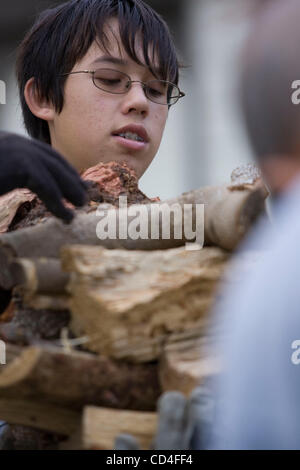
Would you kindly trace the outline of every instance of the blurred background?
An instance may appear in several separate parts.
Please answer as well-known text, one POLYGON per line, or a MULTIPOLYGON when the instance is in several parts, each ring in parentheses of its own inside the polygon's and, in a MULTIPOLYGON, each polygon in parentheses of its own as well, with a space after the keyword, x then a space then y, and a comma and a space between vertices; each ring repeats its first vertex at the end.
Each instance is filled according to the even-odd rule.
MULTIPOLYGON (((268 0, 147 0, 164 18, 168 23, 177 47, 181 62, 189 66, 181 71, 180 86, 187 96, 171 108, 164 138, 159 152, 148 170, 141 180, 140 187, 150 197, 159 195, 163 199, 179 195, 183 192, 207 185, 213 185, 228 181, 232 170, 239 165, 253 161, 253 157, 248 142, 238 101, 238 85, 240 52, 252 22, 260 6, 268 0)), ((0 129, 25 134, 14 73, 16 48, 33 22, 37 13, 46 8, 64 2, 45 0, 10 0, 2 3, 0 17, 0 79, 6 83, 6 104, 0 104, 0 129)))

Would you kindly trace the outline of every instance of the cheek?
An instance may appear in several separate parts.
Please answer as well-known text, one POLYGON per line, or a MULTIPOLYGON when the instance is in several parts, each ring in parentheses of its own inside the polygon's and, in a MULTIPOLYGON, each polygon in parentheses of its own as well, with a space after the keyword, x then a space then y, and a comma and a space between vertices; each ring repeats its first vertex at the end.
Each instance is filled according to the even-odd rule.
POLYGON ((112 112, 112 105, 109 106, 108 100, 99 93, 98 94, 96 89, 87 86, 85 90, 81 83, 81 87, 75 86, 71 86, 65 90, 65 103, 62 114, 66 117, 67 122, 72 123, 71 125, 77 127, 78 130, 82 130, 90 135, 93 131, 95 132, 94 136, 96 139, 98 135, 108 127, 110 121, 109 117, 112 112))
POLYGON ((168 115, 168 111, 165 111, 160 113, 158 112, 157 111, 154 117, 154 125, 156 138, 159 144, 162 138, 163 134, 165 128, 168 115))

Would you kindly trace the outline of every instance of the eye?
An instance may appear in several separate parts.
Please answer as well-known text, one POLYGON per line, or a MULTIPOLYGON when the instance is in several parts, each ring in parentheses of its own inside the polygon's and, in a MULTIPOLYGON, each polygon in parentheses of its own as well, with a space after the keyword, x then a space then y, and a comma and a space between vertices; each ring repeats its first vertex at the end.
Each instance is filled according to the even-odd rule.
POLYGON ((123 92, 126 82, 127 76, 118 71, 110 69, 98 69, 94 75, 94 82, 101 88, 108 91, 117 92, 123 92))
POLYGON ((119 79, 112 79, 96 77, 96 79, 99 83, 100 82, 105 85, 117 85, 121 83, 121 80, 119 79))
POLYGON ((168 88, 167 89, 167 84, 165 81, 157 80, 152 80, 147 83, 147 94, 153 98, 159 98, 166 97, 168 88))
POLYGON ((148 93, 155 97, 159 97, 163 95, 165 94, 159 90, 153 89, 155 88, 147 87, 147 89, 148 93))

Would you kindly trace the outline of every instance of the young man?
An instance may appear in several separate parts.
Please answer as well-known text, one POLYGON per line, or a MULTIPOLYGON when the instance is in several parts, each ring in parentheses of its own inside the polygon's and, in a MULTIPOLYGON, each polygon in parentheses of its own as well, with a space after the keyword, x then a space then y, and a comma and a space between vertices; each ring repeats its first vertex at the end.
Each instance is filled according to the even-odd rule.
MULTIPOLYGON (((174 104, 183 96, 178 87, 178 62, 175 49, 167 26, 157 13, 141 0, 72 0, 42 13, 20 46, 17 61, 17 75, 25 127, 31 137, 53 147, 48 149, 35 141, 17 141, 21 146, 16 150, 14 136, 6 136, 5 154, 15 153, 24 162, 17 167, 28 173, 31 159, 28 155, 31 148, 40 171, 33 171, 20 180, 22 184, 37 192, 51 210, 49 194, 45 196, 45 191, 38 191, 43 184, 44 168, 51 172, 51 178, 57 180, 51 186, 58 201, 62 195, 79 204, 84 199, 81 193, 74 197, 72 186, 77 183, 76 175, 70 180, 71 164, 78 172, 101 162, 124 161, 134 168, 139 179, 151 163, 160 145, 170 106, 174 104), (60 154, 60 169, 65 159, 64 168, 69 177, 65 179, 52 172, 39 155, 46 153, 58 162, 60 154), (34 172, 34 185, 30 183, 34 172), (26 152, 22 153, 22 145, 26 152)), ((70 212, 60 205, 60 211, 56 211, 56 215, 70 219, 70 212)), ((11 176, 9 190, 20 186, 20 181, 11 176)), ((6 166, 3 161, 1 172, 5 181, 6 166)), ((0 139, 0 166, 3 152, 0 139)))
MULTIPOLYGON (((85 202, 85 185, 77 173, 101 162, 124 161, 132 167, 140 178, 151 163, 160 145, 170 106, 174 105, 182 95, 178 87, 178 62, 175 49, 167 25, 155 11, 141 0, 71 0, 41 14, 20 45, 17 60, 17 74, 20 97, 25 126, 32 140, 12 134, 0 132, 0 196, 16 188, 28 188, 39 196, 51 212, 68 223, 73 219, 73 212, 64 206, 62 198, 67 199, 75 205, 82 206, 85 202)), ((0 290, 0 312, 7 304, 11 295, 0 290)))
MULTIPOLYGON (((17 76, 25 126, 32 140, 9 134, 0 134, 0 195, 19 187, 27 187, 37 194, 54 214, 68 221, 72 218, 72 214, 62 203, 63 196, 76 205, 84 204, 84 186, 77 173, 101 162, 124 161, 136 171, 138 178, 142 176, 152 161, 160 145, 170 107, 183 95, 178 88, 178 62, 174 46, 167 27, 158 14, 141 0, 72 0, 42 13, 20 46, 17 61, 17 76)), ((0 291, 0 314, 10 301, 10 292, 0 291)))

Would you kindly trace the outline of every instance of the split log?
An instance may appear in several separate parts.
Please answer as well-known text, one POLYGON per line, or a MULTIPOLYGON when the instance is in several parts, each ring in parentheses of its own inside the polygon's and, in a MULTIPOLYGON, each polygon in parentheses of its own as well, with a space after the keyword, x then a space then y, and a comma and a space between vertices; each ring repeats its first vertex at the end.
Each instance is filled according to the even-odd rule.
POLYGON ((18 349, 14 346, 7 345, 7 355, 11 358, 0 370, 0 419, 12 423, 30 426, 61 434, 69 435, 76 431, 79 424, 80 414, 85 405, 95 405, 119 408, 150 411, 155 409, 157 400, 161 392, 158 382, 157 364, 150 364, 141 366, 117 362, 109 359, 78 351, 67 352, 60 348, 47 346, 32 346, 18 349))
POLYGON ((163 391, 169 391, 176 390, 181 392, 188 397, 194 389, 204 383, 207 378, 215 375, 220 372, 220 365, 214 356, 208 356, 204 354, 204 348, 206 340, 206 335, 204 330, 201 336, 185 339, 182 336, 180 341, 176 341, 171 338, 164 348, 159 367, 159 375, 161 386, 163 391))
POLYGON ((93 351, 119 359, 141 362, 151 361, 158 358, 168 335, 192 329, 205 317, 213 302, 216 285, 220 278, 229 255, 219 248, 207 248, 197 251, 188 251, 183 248, 152 252, 117 250, 107 250, 101 247, 75 245, 62 249, 62 261, 63 269, 73 273, 68 289, 71 294, 69 304, 72 318, 69 326, 76 336, 84 336, 88 338, 85 347, 93 351))
POLYGON ((130 411, 124 410, 116 410, 89 406, 84 408, 82 428, 82 448, 88 450, 113 450, 116 437, 120 434, 129 434, 136 438, 142 450, 146 450, 150 448, 151 444, 156 433, 158 419, 156 413, 130 411))
POLYGON ((16 189, 0 197, 0 233, 5 233, 10 225, 16 214, 21 206, 30 204, 30 202, 34 200, 36 196, 28 189, 16 189))
POLYGON ((61 442, 59 446, 60 450, 113 450, 115 447, 115 439, 121 434, 128 434, 134 437, 137 441, 141 450, 147 450, 150 448, 158 427, 158 417, 156 412, 143 412, 124 410, 116 410, 102 407, 86 406, 83 411, 82 420, 79 427, 71 436, 68 440, 61 442))
MULTIPOLYGON (((100 245, 110 249, 117 248, 124 248, 130 250, 153 250, 174 248, 196 240, 185 236, 185 227, 179 218, 170 217, 170 239, 163 238, 164 235, 162 217, 156 218, 155 223, 151 224, 151 211, 157 205, 166 214, 170 215, 170 208, 174 203, 183 221, 184 204, 190 204, 189 210, 191 211, 194 230, 198 222, 197 231, 204 230, 204 243, 218 246, 227 250, 234 249, 257 217, 263 213, 265 208, 265 200, 268 194, 263 184, 254 184, 252 189, 233 190, 225 186, 204 188, 184 194, 180 197, 169 202, 134 206, 141 214, 140 220, 145 220, 149 235, 155 231, 158 235, 157 239, 151 238, 133 240, 129 238, 121 239, 122 238, 100 240, 97 236, 96 228, 101 219, 109 216, 116 220, 117 226, 116 235, 119 235, 119 220, 125 220, 128 215, 128 208, 115 209, 106 204, 98 206, 103 210, 104 217, 97 216, 95 212, 88 214, 78 214, 70 225, 66 225, 55 218, 50 218, 33 227, 26 228, 0 235, 0 262, 2 269, 0 284, 2 286, 3 279, 10 279, 10 263, 14 257, 36 258, 43 257, 58 257, 62 245, 77 244, 100 245), (198 213, 197 208, 199 204, 205 206, 204 223, 197 218, 198 213)), ((137 218, 137 214, 128 217, 128 227, 137 218)))
MULTIPOLYGON (((163 391, 177 390, 188 396, 197 387, 210 380, 211 377, 219 373, 222 368, 222 357, 219 356, 220 352, 216 350, 216 338, 221 334, 219 331, 219 323, 215 315, 210 315, 198 330, 192 331, 170 336, 167 342, 164 346, 159 365, 159 373, 160 383, 163 391)), ((242 280, 248 277, 251 271, 255 270, 261 255, 260 251, 249 251, 245 252, 241 252, 236 256, 230 259, 223 273, 214 304, 214 310, 218 304, 217 310, 222 312, 222 303, 224 299, 224 293, 233 289, 237 291, 242 280)))

